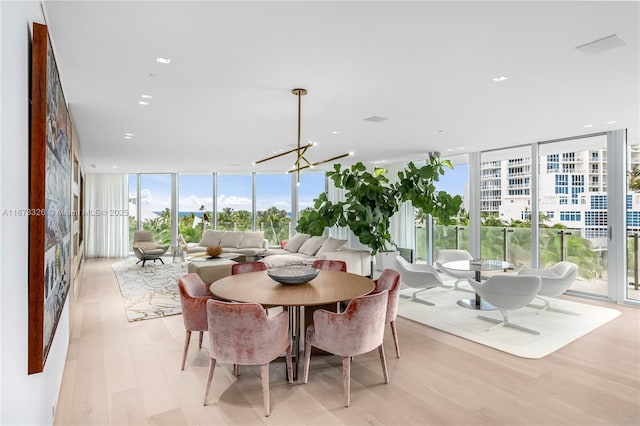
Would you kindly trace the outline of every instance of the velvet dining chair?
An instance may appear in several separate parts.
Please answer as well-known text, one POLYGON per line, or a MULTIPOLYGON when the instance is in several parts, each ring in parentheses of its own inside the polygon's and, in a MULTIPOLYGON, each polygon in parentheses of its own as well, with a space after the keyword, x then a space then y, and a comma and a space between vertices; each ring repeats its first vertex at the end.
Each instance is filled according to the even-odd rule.
POLYGON ((379 353, 385 384, 389 382, 383 343, 388 291, 384 290, 382 292, 357 297, 351 300, 343 313, 335 313, 324 310, 315 311, 313 317, 313 324, 306 328, 305 343, 304 383, 308 382, 312 346, 342 357, 344 404, 347 408, 350 404, 350 385, 351 357, 369 352, 377 348, 379 353))
POLYGON ((231 270, 232 275, 236 275, 238 274, 259 271, 267 270, 267 267, 265 263, 256 261, 257 262, 245 262, 233 264, 231 270))
POLYGON ((274 317, 268 317, 262 306, 256 303, 239 303, 225 302, 212 299, 207 302, 208 323, 210 344, 210 363, 204 401, 206 406, 215 368, 218 363, 231 363, 235 365, 261 365, 261 378, 265 416, 270 416, 269 373, 270 362, 277 358, 281 353, 285 351, 288 380, 291 384, 293 371, 292 366, 291 343, 289 331, 289 316, 287 312, 282 312, 274 317))
POLYGON ((374 280, 375 286, 374 293, 380 292, 386 290, 389 292, 385 323, 386 324, 390 324, 391 328, 397 356, 399 359, 400 355, 399 343, 397 333, 396 323, 401 285, 401 274, 393 269, 385 269, 378 278, 379 279, 374 280))
POLYGON ((192 331, 199 331, 199 348, 202 348, 203 332, 208 330, 206 302, 213 297, 208 285, 204 283, 198 274, 191 273, 184 276, 178 280, 182 310, 182 316, 186 332, 181 369, 184 371, 192 331))
POLYGON ((346 262, 338 260, 316 259, 312 264, 313 268, 321 270, 326 270, 343 272, 347 272, 347 266, 346 262))

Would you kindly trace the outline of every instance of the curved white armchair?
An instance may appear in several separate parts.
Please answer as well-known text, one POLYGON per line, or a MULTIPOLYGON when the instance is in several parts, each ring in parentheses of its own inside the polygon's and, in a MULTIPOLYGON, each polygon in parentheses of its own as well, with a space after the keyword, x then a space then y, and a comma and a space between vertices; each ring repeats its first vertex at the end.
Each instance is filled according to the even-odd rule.
POLYGON ((544 297, 556 297, 564 293, 573 283, 577 276, 578 270, 578 266, 572 262, 562 261, 548 269, 535 269, 529 268, 520 270, 517 276, 537 276, 541 278, 541 287, 539 292, 537 298, 544 302, 544 306, 531 305, 542 309, 538 313, 548 310, 573 315, 581 315, 578 313, 551 306, 551 301, 544 297))
POLYGON ((415 264, 407 262, 403 257, 399 256, 396 259, 396 263, 401 276, 401 281, 406 285, 413 288, 417 288, 420 290, 413 292, 412 296, 400 295, 404 298, 410 298, 414 301, 434 306, 434 303, 416 297, 417 294, 432 288, 440 286, 444 286, 442 281, 435 270, 431 265, 423 264, 415 264))
POLYGON ((510 322, 508 315, 509 311, 519 309, 528 305, 537 295, 541 286, 541 278, 533 276, 515 276, 497 275, 491 277, 485 281, 478 283, 473 279, 469 279, 468 282, 477 294, 483 299, 497 308, 503 314, 503 321, 480 315, 476 318, 496 323, 491 329, 501 326, 514 328, 534 334, 539 335, 538 331, 510 322))
POLYGON ((466 260, 472 260, 473 258, 469 252, 465 250, 451 249, 440 249, 436 256, 435 263, 442 272, 456 279, 454 286, 456 290, 467 291, 471 291, 469 290, 458 286, 460 282, 463 282, 475 276, 475 272, 471 271, 462 271, 450 269, 444 266, 445 263, 453 261, 466 260))

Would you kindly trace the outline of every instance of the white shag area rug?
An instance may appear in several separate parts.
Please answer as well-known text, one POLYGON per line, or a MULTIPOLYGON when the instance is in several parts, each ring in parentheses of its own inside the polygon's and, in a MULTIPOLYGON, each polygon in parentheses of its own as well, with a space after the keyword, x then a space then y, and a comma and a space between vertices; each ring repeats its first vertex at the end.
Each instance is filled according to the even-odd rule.
POLYGON ((127 259, 113 264, 112 268, 116 276, 122 296, 127 318, 130 322, 172 315, 181 314, 181 307, 178 283, 178 279, 186 274, 185 264, 172 263, 166 260, 164 266, 159 262, 147 262, 144 267, 135 264, 137 260, 127 259))
MULTIPOLYGON (((579 313, 579 316, 547 311, 538 314, 539 309, 527 307, 509 312, 509 317, 511 322, 539 331, 540 336, 507 327, 499 327, 488 330, 494 324, 477 318, 478 314, 501 320, 502 316, 498 310, 490 311, 479 311, 465 308, 458 305, 457 300, 475 297, 473 293, 437 287, 418 294, 418 298, 433 302, 436 306, 430 306, 407 299, 400 298, 398 315, 454 335, 524 358, 536 359, 541 358, 557 350, 622 314, 617 310, 554 298, 552 306, 579 313)), ((410 296, 416 289, 409 288, 401 290, 402 294, 410 296)), ((541 304, 537 299, 534 303, 541 304)))

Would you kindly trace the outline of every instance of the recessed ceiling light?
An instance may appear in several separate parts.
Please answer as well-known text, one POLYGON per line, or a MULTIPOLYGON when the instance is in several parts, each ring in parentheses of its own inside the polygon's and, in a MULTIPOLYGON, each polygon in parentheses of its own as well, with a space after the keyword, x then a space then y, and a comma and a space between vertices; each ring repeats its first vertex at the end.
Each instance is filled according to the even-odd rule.
POLYGON ((331 133, 336 135, 341 133, 339 132, 341 131, 335 130, 331 132, 331 133))
POLYGON ((506 76, 499 76, 492 79, 495 82, 502 82, 508 79, 507 78, 506 76))
POLYGON ((140 100, 142 101, 137 102, 141 105, 149 105, 149 102, 148 101, 140 100))
POLYGON ((117 169, 117 165, 113 165, 112 167, 113 169, 117 169))
POLYGON ((156 62, 164 64, 168 64, 172 61, 171 60, 170 58, 162 57, 157 57, 156 60, 156 62))
POLYGON ((606 124, 614 124, 618 121, 613 120, 611 121, 606 122, 606 124))
POLYGON ((124 139, 128 139, 128 140, 132 139, 134 135, 131 133, 125 133, 124 138, 124 139))
POLYGON ((446 152, 450 152, 454 150, 453 148, 449 148, 445 149, 446 152))
POLYGON ((585 127, 583 128, 590 128, 594 126, 592 124, 588 124, 583 126, 585 127))
POLYGON ((124 155, 124 153, 121 152, 117 154, 120 156, 121 157, 125 156, 124 155))
POLYGON ((141 97, 141 98, 146 99, 152 99, 153 96, 151 95, 146 94, 142 94, 141 97))

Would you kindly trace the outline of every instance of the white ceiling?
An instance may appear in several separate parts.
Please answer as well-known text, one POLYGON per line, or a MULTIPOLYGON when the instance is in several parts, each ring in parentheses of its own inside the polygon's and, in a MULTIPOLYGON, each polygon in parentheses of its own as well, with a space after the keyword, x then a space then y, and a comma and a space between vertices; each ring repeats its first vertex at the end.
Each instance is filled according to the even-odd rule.
POLYGON ((83 162, 87 172, 198 172, 283 171, 292 165, 295 155, 253 166, 254 161, 294 147, 297 141, 297 99, 290 90, 300 86, 310 91, 302 100, 302 142, 318 142, 306 155, 313 163, 352 150, 356 155, 340 162, 391 162, 424 158, 427 152, 462 153, 628 127, 631 140, 637 144, 640 125, 639 2, 204 2, 44 1, 44 8, 65 92, 80 140, 83 162), (574 47, 615 34, 627 44, 595 55, 584 55, 574 47), (147 107, 138 104, 142 93, 154 96, 147 107), (379 123, 363 120, 374 115, 389 118, 379 123), (169 65, 156 63, 158 55, 172 59, 169 65), (508 76, 502 83, 491 81, 496 76, 508 76), (127 132, 134 133, 132 141, 123 138, 127 132))

